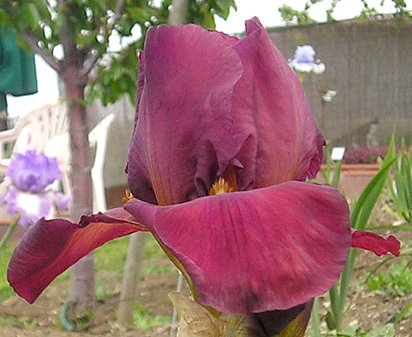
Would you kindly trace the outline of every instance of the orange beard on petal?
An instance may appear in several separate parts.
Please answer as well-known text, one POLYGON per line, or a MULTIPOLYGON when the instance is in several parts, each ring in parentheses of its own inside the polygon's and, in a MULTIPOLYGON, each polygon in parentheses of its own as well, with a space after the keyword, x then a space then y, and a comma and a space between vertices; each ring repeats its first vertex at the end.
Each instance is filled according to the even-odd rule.
POLYGON ((209 190, 209 195, 215 195, 232 192, 237 191, 237 179, 236 172, 233 166, 231 165, 226 168, 226 169, 220 177, 216 179, 216 180, 212 185, 209 190))

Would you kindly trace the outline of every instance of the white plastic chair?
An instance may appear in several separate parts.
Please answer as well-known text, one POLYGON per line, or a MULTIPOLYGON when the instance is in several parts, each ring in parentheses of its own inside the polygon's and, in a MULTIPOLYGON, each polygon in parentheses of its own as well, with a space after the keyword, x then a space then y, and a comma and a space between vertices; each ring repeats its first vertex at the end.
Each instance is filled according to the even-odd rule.
MULTIPOLYGON (((113 121, 115 116, 111 113, 101 120, 92 130, 89 134, 89 138, 90 148, 93 155, 91 172, 93 187, 93 212, 104 212, 107 208, 103 175, 104 163, 106 153, 108 133, 110 126, 113 121)), ((62 174, 62 182, 64 193, 70 195, 72 194, 70 178, 70 165, 71 161, 69 141, 69 136, 67 132, 65 134, 59 135, 50 140, 45 152, 49 156, 53 156, 57 158, 62 174)))
POLYGON ((41 107, 26 114, 18 118, 14 128, 0 132, 0 173, 5 173, 11 157, 14 153, 23 153, 29 150, 36 150, 44 152, 50 140, 59 135, 66 133, 68 129, 67 116, 67 107, 63 104, 55 104, 41 107), (5 147, 7 143, 12 148, 6 156, 5 147))
POLYGON ((106 153, 107 145, 108 132, 111 125, 114 119, 115 115, 111 113, 101 120, 94 128, 89 134, 89 141, 91 147, 95 147, 95 151, 94 160, 91 172, 93 184, 93 212, 103 212, 107 210, 107 206, 105 194, 105 189, 103 176, 104 162, 106 153))

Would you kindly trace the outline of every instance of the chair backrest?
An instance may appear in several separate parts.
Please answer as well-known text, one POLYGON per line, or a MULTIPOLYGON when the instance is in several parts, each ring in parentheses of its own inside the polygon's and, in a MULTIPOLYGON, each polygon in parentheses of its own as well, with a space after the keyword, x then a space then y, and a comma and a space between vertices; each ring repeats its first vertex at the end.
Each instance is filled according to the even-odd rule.
POLYGON ((14 128, 17 135, 18 133, 12 153, 23 153, 29 150, 36 150, 44 152, 49 141, 58 135, 63 134, 68 131, 67 110, 65 104, 56 104, 54 105, 47 105, 32 111, 23 116, 18 119, 14 128))
MULTIPOLYGON (((93 212, 104 212, 107 207, 106 202, 104 181, 103 176, 104 162, 106 154, 108 131, 115 117, 113 112, 101 120, 89 133, 89 141, 92 154, 92 168, 91 172, 93 185, 93 212)), ((62 172, 62 181, 64 193, 70 195, 71 193, 70 170, 71 156, 69 142, 69 134, 67 132, 53 138, 49 143, 46 150, 47 155, 56 157, 59 163, 60 168, 62 172)))

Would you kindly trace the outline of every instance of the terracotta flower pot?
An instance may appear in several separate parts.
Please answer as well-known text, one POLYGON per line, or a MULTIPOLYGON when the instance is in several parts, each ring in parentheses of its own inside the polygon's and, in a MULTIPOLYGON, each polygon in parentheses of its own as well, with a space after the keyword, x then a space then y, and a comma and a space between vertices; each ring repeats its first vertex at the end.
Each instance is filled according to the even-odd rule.
MULTIPOLYGON (((341 177, 340 176, 339 188, 345 195, 350 200, 359 198, 360 195, 374 176, 376 175, 379 169, 379 164, 342 164, 341 177)), ((323 177, 321 172, 319 172, 316 181, 324 183, 323 177)), ((321 171, 327 169, 326 165, 321 165, 321 171)), ((333 176, 333 167, 331 173, 333 176)))

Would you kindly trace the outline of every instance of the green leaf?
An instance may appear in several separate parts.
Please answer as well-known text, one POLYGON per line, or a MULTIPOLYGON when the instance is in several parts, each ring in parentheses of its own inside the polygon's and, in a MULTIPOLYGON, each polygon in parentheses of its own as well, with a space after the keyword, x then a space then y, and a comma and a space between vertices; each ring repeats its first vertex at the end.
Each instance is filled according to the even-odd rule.
POLYGON ((392 197, 396 212, 394 215, 400 219, 403 219, 410 223, 412 219, 412 186, 411 167, 410 154, 406 149, 404 141, 402 141, 401 145, 401 149, 402 153, 400 157, 396 164, 393 168, 393 178, 389 182, 388 186, 392 197))
POLYGON ((399 322, 412 316, 412 299, 411 299, 405 303, 400 310, 397 316, 396 317, 395 323, 399 323, 399 322))
POLYGON ((231 316, 229 319, 226 329, 226 330, 223 337, 247 337, 248 335, 246 323, 245 318, 241 317, 231 316))
POLYGON ((366 337, 394 337, 395 335, 395 331, 394 324, 390 323, 382 326, 376 326, 368 333, 367 333, 366 337))
POLYGON ((396 160, 396 150, 395 141, 393 137, 385 158, 382 164, 380 169, 375 177, 370 182, 362 193, 355 205, 352 211, 351 218, 351 227, 358 229, 363 229, 366 225, 375 204, 384 187, 386 182, 388 178, 389 172, 391 167, 396 160))
POLYGON ((138 22, 144 22, 149 20, 150 19, 150 15, 145 11, 145 9, 137 7, 132 7, 128 9, 128 10, 131 16, 131 19, 138 22))
POLYGON ((341 174, 342 161, 338 161, 335 166, 333 177, 331 185, 335 187, 337 187, 339 183, 341 174))
POLYGON ((321 337, 320 322, 320 312, 319 303, 320 299, 319 298, 315 298, 313 303, 313 307, 312 309, 310 323, 309 336, 312 337, 321 337))
POLYGON ((232 8, 233 1, 231 0, 214 0, 216 1, 212 1, 211 5, 212 7, 215 11, 218 16, 226 20, 229 15, 230 11, 231 6, 232 8))
POLYGON ((29 27, 33 29, 39 26, 40 17, 37 9, 35 5, 31 3, 27 3, 29 4, 24 4, 21 8, 21 14, 23 19, 29 27))

